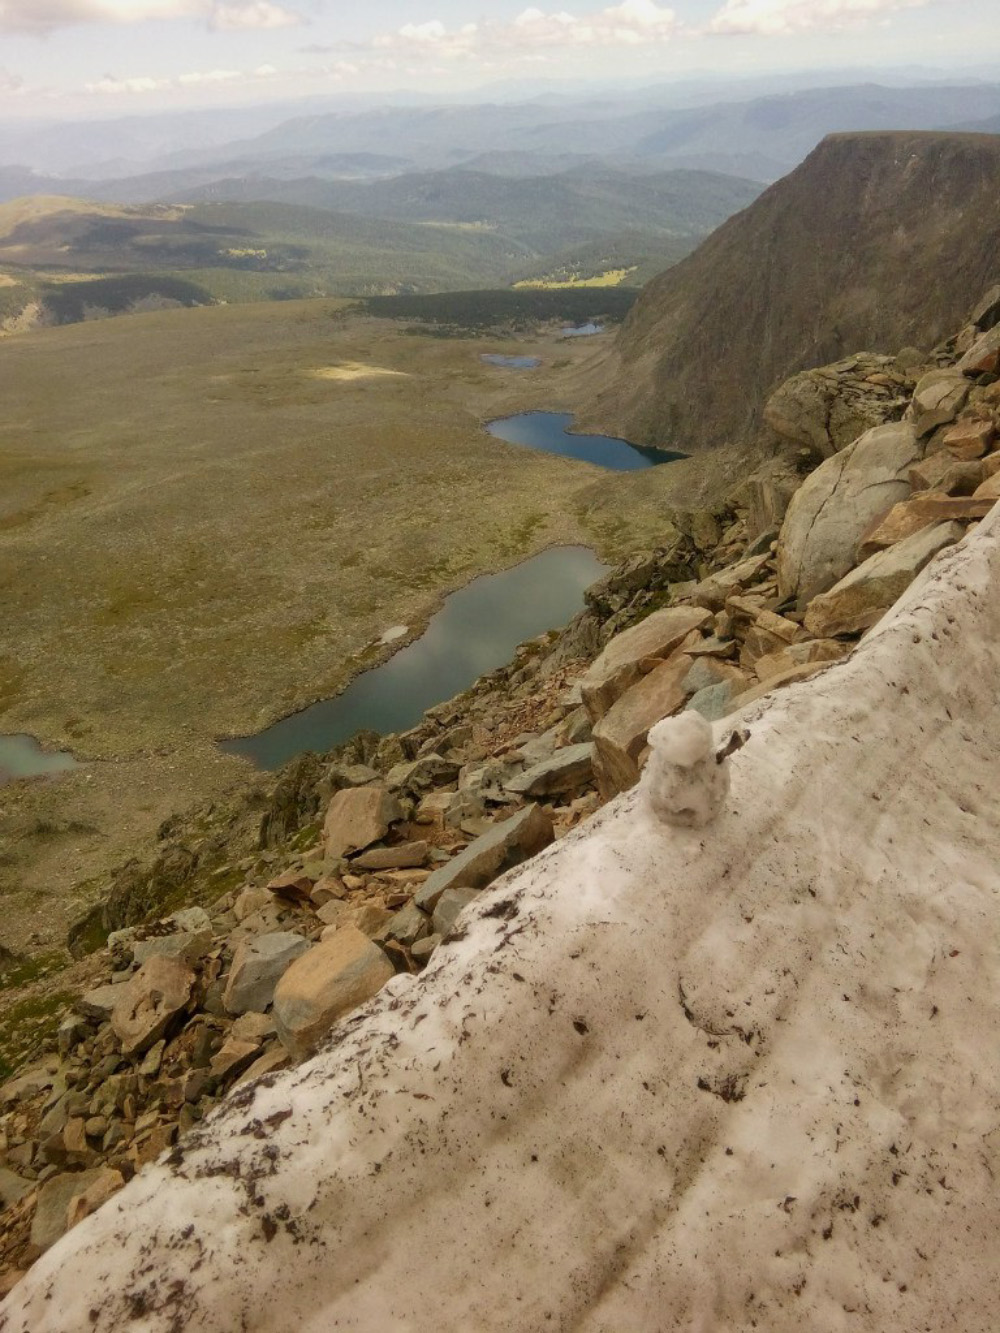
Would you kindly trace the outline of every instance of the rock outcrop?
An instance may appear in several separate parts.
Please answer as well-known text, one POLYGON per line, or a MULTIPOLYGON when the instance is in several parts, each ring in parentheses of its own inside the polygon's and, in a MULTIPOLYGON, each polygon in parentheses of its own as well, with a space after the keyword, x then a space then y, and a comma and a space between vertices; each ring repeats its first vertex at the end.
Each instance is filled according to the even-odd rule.
MULTIPOLYGON (((633 441, 690 452, 753 441, 762 425, 765 402, 788 376, 853 354, 860 348, 894 357, 903 348, 926 351, 960 324, 972 291, 983 291, 992 279, 1000 237, 994 197, 1000 165, 1000 136, 939 133, 831 134, 800 166, 712 234, 696 252, 645 286, 601 375, 588 368, 583 417, 633 441)), ((962 348, 973 359, 959 369, 991 368, 993 303, 984 300, 977 314, 985 325, 982 351, 962 348)), ((783 435, 798 436, 797 410, 775 413, 783 435)), ((809 442, 823 452, 845 434, 834 420, 830 446, 820 437, 809 442)), ((850 439, 855 412, 837 394, 850 439)), ((881 387, 887 405, 896 394, 891 371, 881 387)))

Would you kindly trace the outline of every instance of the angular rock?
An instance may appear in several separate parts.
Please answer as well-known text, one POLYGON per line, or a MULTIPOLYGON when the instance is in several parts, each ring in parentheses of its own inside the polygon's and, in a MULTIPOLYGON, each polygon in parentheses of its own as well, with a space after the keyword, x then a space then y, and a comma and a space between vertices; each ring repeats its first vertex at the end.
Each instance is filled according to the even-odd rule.
POLYGON ((850 650, 848 645, 835 639, 809 639, 758 659, 754 667, 758 679, 763 682, 770 680, 796 667, 812 663, 823 663, 838 660, 850 650))
POLYGON ((936 369, 922 376, 914 389, 912 410, 913 422, 917 436, 921 438, 937 428, 953 421, 967 400, 971 386, 960 369, 936 369))
POLYGON ((697 711, 709 721, 715 721, 727 716, 732 709, 732 702, 737 693, 731 682, 725 681, 702 688, 689 699, 685 707, 685 711, 690 710, 697 711))
POLYGON ((592 779, 593 773, 594 746, 588 742, 563 748, 508 781, 505 785, 507 791, 518 795, 538 797, 576 792, 592 779))
POLYGON ((260 1049, 260 1042, 239 1038, 231 1034, 220 1049, 213 1057, 210 1063, 209 1072, 215 1078, 224 1079, 241 1073, 251 1065, 257 1057, 260 1049))
POLYGON ((909 495, 908 470, 919 459, 920 449, 914 428, 906 422, 877 427, 824 463, 807 478, 793 498, 781 530, 778 547, 778 582, 781 599, 796 597, 800 609, 817 594, 829 588, 851 568, 858 541, 872 521, 909 495))
POLYGON ((427 914, 417 907, 414 902, 410 902, 396 912, 375 938, 379 940, 392 941, 409 946, 431 933, 431 924, 427 914))
POLYGON ((910 502, 913 512, 935 521, 950 520, 968 521, 982 519, 990 510, 993 502, 986 497, 949 496, 929 491, 914 496, 910 502))
POLYGON ((640 774, 639 761, 649 729, 657 722, 682 708, 686 700, 684 681, 692 665, 692 658, 681 655, 651 672, 622 695, 594 729, 595 770, 601 795, 608 798, 634 785, 640 774))
POLYGON ((411 956, 418 965, 426 964, 432 954, 441 942, 441 936, 434 934, 417 941, 411 948, 411 956))
POLYGON ((642 674, 640 663, 649 658, 666 658, 694 631, 701 629, 712 620, 707 609, 681 606, 654 612, 644 620, 613 638, 581 679, 582 698, 592 720, 596 722, 605 715, 615 702, 642 674))
POLYGON ((339 1018, 376 994, 394 974, 393 966, 384 953, 355 927, 343 927, 328 939, 312 947, 292 964, 278 983, 274 999, 274 1017, 280 1041, 293 1058, 303 1058, 313 1051, 339 1018))
POLYGON ((997 373, 1000 368, 1000 326, 991 329, 978 338, 957 364, 956 370, 964 374, 997 373))
POLYGON ((716 611, 723 607, 727 598, 736 592, 752 585, 769 568, 772 558, 769 550, 716 571, 693 586, 687 595, 692 604, 716 611))
POLYGON ((31 1230, 31 1243, 42 1250, 46 1250, 64 1235, 70 1226, 70 1209, 75 1199, 86 1194, 92 1186, 100 1185, 108 1175, 116 1176, 120 1185, 122 1178, 118 1172, 108 1172, 107 1168, 96 1168, 79 1172, 57 1175, 47 1180, 41 1188, 31 1230))
POLYGON ((973 498, 979 500, 988 499, 995 502, 1000 496, 1000 471, 997 471, 983 481, 975 490, 973 498))
POLYGON ((374 785, 342 790, 333 797, 325 817, 323 834, 327 858, 335 861, 351 852, 362 850, 384 837, 393 822, 403 817, 403 812, 397 800, 383 786, 374 785))
POLYGON ((102 1021, 109 1019, 115 1006, 122 995, 126 983, 122 982, 99 986, 86 992, 76 1000, 76 1008, 85 1016, 102 1021))
POLYGON ((431 913, 445 889, 460 887, 482 888, 502 871, 529 858, 552 841, 554 834, 552 822, 538 806, 529 805, 478 838, 449 862, 433 872, 416 893, 414 900, 417 907, 431 913))
POLYGON ((111 1014, 111 1026, 121 1045, 122 1053, 127 1057, 140 1054, 165 1034, 172 1020, 182 1011, 189 1001, 194 983, 194 973, 181 959, 156 956, 147 961, 133 977, 121 987, 121 993, 111 1014))
POLYGON ((4 1167, 0 1167, 0 1212, 16 1203, 35 1187, 36 1182, 27 1180, 4 1167))
POLYGON ((176 913, 163 924, 177 928, 171 933, 135 940, 132 945, 132 960, 140 966, 153 956, 160 956, 178 958, 189 964, 197 961, 211 948, 213 937, 213 927, 208 915, 200 906, 176 913))
POLYGON ((939 551, 961 539, 965 531, 957 522, 946 522, 929 527, 872 556, 844 578, 828 592, 814 599, 806 612, 805 627, 819 638, 867 630, 898 599, 920 571, 939 551))
POLYGON ((946 449, 932 454, 909 469, 909 479, 913 491, 932 490, 951 495, 971 495, 986 476, 986 468, 981 460, 958 461, 946 449))
POLYGON ((276 985, 287 968, 310 947, 309 941, 299 934, 292 932, 277 932, 245 939, 238 944, 223 996, 224 1007, 230 1014, 263 1013, 272 1002, 276 985))
POLYGON ((873 354, 860 354, 831 365, 799 373, 786 381, 771 395, 764 408, 764 420, 781 438, 807 446, 828 457, 851 444, 866 430, 882 424, 902 407, 902 378, 892 373, 892 358, 873 354))
POLYGON ((991 420, 970 419, 960 421, 946 432, 943 438, 944 449, 955 458, 961 461, 970 461, 980 458, 988 451, 996 436, 996 428, 991 420))
MULTIPOLYGON (((860 563, 876 552, 891 546, 928 526, 936 520, 915 506, 915 498, 897 503, 886 513, 875 520, 859 541, 856 551, 856 558, 860 563)), ((922 492, 919 494, 936 494, 936 492, 922 492)))
POLYGON ((392 847, 372 848, 352 859, 352 866, 371 871, 419 867, 425 864, 429 854, 429 844, 425 841, 415 841, 400 844, 392 847))
POLYGON ((457 777, 460 767, 458 763, 433 752, 422 756, 411 762, 407 762, 396 765, 390 769, 386 777, 386 784, 391 791, 404 789, 417 792, 453 781, 457 777))
POLYGON ((450 932, 463 909, 480 895, 482 890, 467 888, 454 888, 445 891, 439 899, 433 913, 432 924, 433 933, 443 937, 450 932))
POLYGON ((292 903, 304 903, 310 901, 313 888, 316 880, 302 869, 291 869, 271 879, 266 886, 267 891, 279 898, 292 903))

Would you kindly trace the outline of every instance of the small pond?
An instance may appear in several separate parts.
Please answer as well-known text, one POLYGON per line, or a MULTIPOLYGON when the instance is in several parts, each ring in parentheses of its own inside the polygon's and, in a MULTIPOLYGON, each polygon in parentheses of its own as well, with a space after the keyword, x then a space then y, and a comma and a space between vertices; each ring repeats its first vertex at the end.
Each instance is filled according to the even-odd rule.
POLYGON ((645 469, 682 458, 684 454, 635 445, 621 439, 599 435, 575 434, 569 431, 573 418, 571 413, 532 411, 493 421, 486 426, 491 434, 508 442, 588 462, 613 470, 627 471, 645 469))
POLYGON ((604 332, 606 326, 592 322, 589 322, 581 325, 564 327, 561 331, 561 335, 565 338, 593 336, 604 332))
POLYGON ((495 354, 480 354, 480 360, 487 364, 508 369, 534 369, 541 365, 541 358, 532 356, 519 356, 495 354))
POLYGON ((27 735, 0 736, 0 784, 16 779, 35 777, 67 771, 78 766, 78 762, 67 752, 53 752, 44 750, 36 739, 27 735))
POLYGON ((499 574, 483 576, 447 597, 441 610, 433 616, 424 634, 378 667, 359 675, 339 696, 319 702, 253 736, 220 742, 223 751, 248 758, 262 768, 274 769, 306 750, 323 752, 365 727, 384 733, 408 729, 420 721, 425 710, 468 688, 478 677, 508 662, 516 645, 547 630, 565 625, 583 606, 583 591, 608 570, 587 547, 556 547, 499 574))

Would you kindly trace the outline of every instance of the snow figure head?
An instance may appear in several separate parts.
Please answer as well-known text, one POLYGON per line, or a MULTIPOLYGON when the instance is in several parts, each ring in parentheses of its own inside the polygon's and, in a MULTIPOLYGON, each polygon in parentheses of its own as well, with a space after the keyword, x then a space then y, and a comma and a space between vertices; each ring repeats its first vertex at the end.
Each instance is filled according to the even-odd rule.
POLYGON ((701 827, 713 820, 719 813, 728 794, 730 785, 729 766, 725 759, 716 755, 712 726, 699 712, 691 710, 659 722, 650 731, 647 737, 651 752, 642 775, 641 786, 646 803, 656 818, 667 824, 683 827, 701 827))

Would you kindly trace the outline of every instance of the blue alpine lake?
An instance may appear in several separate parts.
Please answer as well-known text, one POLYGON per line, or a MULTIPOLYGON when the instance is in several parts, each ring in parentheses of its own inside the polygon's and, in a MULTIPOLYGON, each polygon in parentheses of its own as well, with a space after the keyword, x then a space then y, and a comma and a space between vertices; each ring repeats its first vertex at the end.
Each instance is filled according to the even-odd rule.
POLYGON ((536 369, 541 363, 541 358, 533 356, 519 356, 496 354, 484 354, 480 354, 480 360, 487 364, 508 369, 536 369))
POLYGON ((681 453, 640 446, 621 439, 600 435, 575 434, 570 432, 574 414, 568 413, 533 411, 491 421, 487 427, 490 433, 506 442, 572 458, 614 470, 627 471, 644 469, 686 457, 681 453))
POLYGON ((608 570, 587 546, 554 547, 508 570, 480 577, 448 596, 441 609, 431 619, 424 634, 381 665, 356 677, 340 695, 317 703, 278 722, 256 735, 219 742, 225 752, 251 759, 259 768, 274 769, 306 750, 324 752, 364 728, 384 733, 405 730, 417 724, 427 709, 468 688, 480 676, 508 662, 516 645, 549 629, 561 627, 583 607, 583 591, 608 570))

